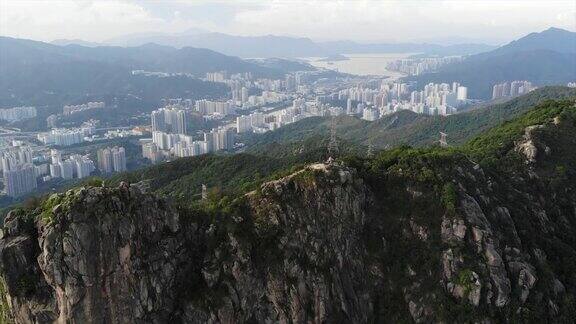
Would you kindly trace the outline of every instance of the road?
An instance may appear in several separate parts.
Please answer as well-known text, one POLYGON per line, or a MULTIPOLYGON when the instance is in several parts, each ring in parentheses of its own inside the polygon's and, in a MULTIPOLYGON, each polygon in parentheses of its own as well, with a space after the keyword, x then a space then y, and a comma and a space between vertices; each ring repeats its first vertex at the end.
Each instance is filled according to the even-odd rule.
MULTIPOLYGON (((4 133, 0 133, 0 137, 25 137, 36 136, 36 135, 41 133, 45 133, 47 131, 37 132, 39 131, 33 132, 19 132, 9 131, 5 129, 1 128, 0 127, 0 131, 4 131, 4 133)), ((96 131, 119 130, 131 129, 138 126, 125 126, 121 127, 116 127, 98 128, 94 130, 96 131)))

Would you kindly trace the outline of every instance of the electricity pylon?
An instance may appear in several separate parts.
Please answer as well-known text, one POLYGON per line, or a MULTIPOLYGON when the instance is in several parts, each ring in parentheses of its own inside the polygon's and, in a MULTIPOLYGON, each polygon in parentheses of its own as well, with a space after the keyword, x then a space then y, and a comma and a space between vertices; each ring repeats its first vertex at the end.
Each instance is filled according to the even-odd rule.
POLYGON ((329 159, 331 158, 333 159, 338 155, 339 151, 338 142, 336 136, 336 122, 334 117, 332 117, 330 128, 330 140, 328 144, 328 151, 329 159))
POLYGON ((440 132, 440 138, 439 142, 441 147, 447 147, 449 146, 447 140, 447 134, 443 132, 440 132))

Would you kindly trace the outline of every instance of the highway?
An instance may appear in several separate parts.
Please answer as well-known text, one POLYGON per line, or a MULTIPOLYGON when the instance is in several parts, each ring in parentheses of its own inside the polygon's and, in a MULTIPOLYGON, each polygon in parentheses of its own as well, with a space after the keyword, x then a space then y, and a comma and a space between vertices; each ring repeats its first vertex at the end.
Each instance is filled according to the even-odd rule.
MULTIPOLYGON (((38 134, 42 133, 46 133, 46 131, 38 132, 39 131, 33 132, 21 132, 9 131, 5 129, 1 128, 0 127, 0 132, 5 131, 2 133, 0 133, 0 137, 26 137, 35 136, 38 134)), ((96 132, 101 131, 116 130, 120 130, 131 129, 139 126, 125 126, 121 127, 115 127, 99 128, 95 129, 96 132)))

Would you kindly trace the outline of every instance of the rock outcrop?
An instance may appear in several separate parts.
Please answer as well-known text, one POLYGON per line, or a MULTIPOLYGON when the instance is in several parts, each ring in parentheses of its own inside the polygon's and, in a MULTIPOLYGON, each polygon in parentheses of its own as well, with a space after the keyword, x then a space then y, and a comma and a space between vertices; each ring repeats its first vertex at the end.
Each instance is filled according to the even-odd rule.
MULTIPOLYGON (((193 214, 182 215, 165 201, 143 193, 135 186, 123 185, 119 188, 84 188, 53 196, 45 202, 34 224, 29 215, 15 210, 6 218, 1 246, 2 267, 11 315, 17 323, 85 323, 162 323, 168 321, 225 323, 244 322, 347 322, 360 323, 407 319, 417 322, 448 320, 495 321, 508 320, 543 304, 546 318, 553 319, 568 311, 562 303, 573 296, 574 287, 569 276, 552 270, 558 266, 547 256, 560 252, 547 241, 524 243, 523 225, 519 230, 517 222, 535 222, 546 227, 548 232, 563 231, 565 235, 574 235, 574 228, 560 228, 553 221, 555 211, 549 211, 536 200, 522 202, 524 213, 515 215, 517 207, 507 207, 492 192, 500 189, 473 165, 452 180, 457 186, 458 203, 454 211, 433 212, 441 207, 430 200, 432 194, 415 184, 390 198, 377 186, 368 183, 351 168, 321 164, 311 166, 288 177, 266 184, 240 201, 219 225, 198 221, 193 214), (429 202, 428 221, 409 207, 404 213, 389 204, 394 201, 416 206, 429 202), (467 304, 478 311, 465 314, 462 307, 467 304), (416 189, 424 194, 412 195, 416 189)), ((574 213, 561 215, 574 222, 574 213)))
MULTIPOLYGON (((287 177, 268 183, 227 205, 211 210, 177 208, 168 201, 124 183, 117 188, 82 188, 52 196, 33 209, 11 211, 6 217, 0 242, 1 271, 5 290, 2 304, 10 319, 18 323, 247 323, 326 323, 411 322, 422 323, 573 322, 576 317, 576 182, 572 173, 554 180, 548 176, 550 167, 539 167, 540 155, 528 155, 531 167, 509 174, 491 172, 462 156, 412 169, 394 166, 371 173, 335 163, 311 165, 287 177)), ((512 151, 526 153, 526 149, 516 148, 512 151)))
POLYGON ((163 322, 169 319, 177 306, 179 285, 185 280, 185 271, 195 266, 189 260, 194 257, 194 246, 189 240, 196 228, 184 226, 177 212, 163 201, 141 193, 139 189, 125 185, 118 188, 89 188, 70 191, 66 194, 56 194, 48 199, 35 225, 26 220, 29 215, 19 215, 17 210, 10 212, 5 221, 3 237, 1 244, 2 269, 8 294, 8 303, 17 323, 47 323, 51 322, 68 323, 110 323, 163 322))

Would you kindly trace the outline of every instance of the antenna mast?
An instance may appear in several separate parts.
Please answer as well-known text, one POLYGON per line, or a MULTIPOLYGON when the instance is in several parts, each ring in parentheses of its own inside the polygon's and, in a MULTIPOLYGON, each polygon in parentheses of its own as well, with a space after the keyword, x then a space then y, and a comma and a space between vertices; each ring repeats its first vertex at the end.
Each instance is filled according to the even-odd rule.
POLYGON ((374 151, 373 147, 372 140, 370 140, 367 151, 367 157, 370 158, 374 157, 374 151))
POLYGON ((336 136, 336 121, 334 117, 333 116, 331 120, 330 131, 330 140, 328 144, 328 151, 329 159, 333 159, 339 152, 338 142, 336 136))
POLYGON ((439 142, 441 147, 447 147, 449 146, 447 140, 447 133, 441 132, 440 133, 440 138, 439 142))

